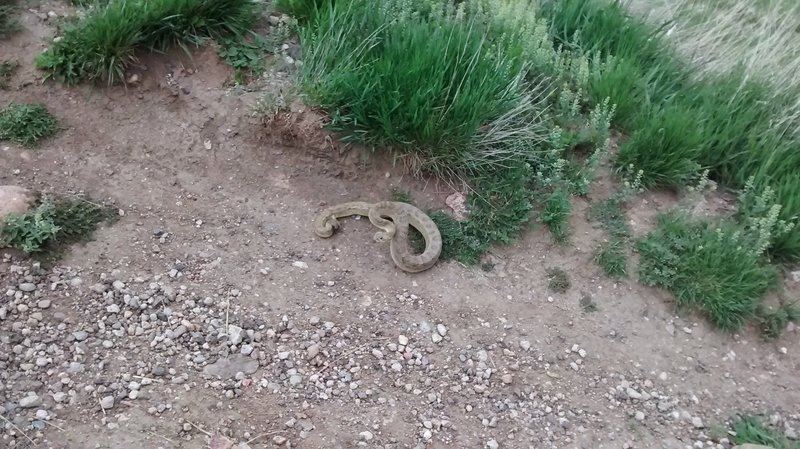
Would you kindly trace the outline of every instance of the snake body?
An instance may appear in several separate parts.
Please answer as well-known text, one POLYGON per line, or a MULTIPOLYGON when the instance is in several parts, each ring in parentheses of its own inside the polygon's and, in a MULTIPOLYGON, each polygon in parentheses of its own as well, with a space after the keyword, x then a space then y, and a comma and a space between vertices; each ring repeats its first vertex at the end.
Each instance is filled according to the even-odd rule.
POLYGON ((426 270, 435 264, 441 254, 442 246, 441 235, 438 228, 428 215, 419 209, 407 203, 387 201, 377 203, 357 202, 349 202, 330 207, 319 213, 315 221, 314 230, 316 235, 323 238, 331 237, 340 224, 337 219, 357 215, 368 217, 371 223, 380 229, 375 235, 375 241, 381 241, 390 240, 390 254, 395 264, 402 270, 414 273, 426 270), (408 243, 409 233, 409 225, 415 228, 423 235, 425 242, 425 250, 420 254, 412 254, 408 243))

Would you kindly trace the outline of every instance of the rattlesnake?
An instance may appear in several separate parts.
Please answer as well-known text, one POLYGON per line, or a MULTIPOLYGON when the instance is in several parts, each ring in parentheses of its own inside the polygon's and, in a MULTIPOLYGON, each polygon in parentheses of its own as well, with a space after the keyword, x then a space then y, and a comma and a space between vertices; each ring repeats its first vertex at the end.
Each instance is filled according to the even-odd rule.
POLYGON ((428 215, 419 209, 407 203, 386 201, 376 203, 358 202, 343 203, 326 209, 317 215, 314 226, 315 235, 324 238, 329 238, 340 225, 337 219, 355 215, 367 216, 371 223, 380 229, 375 235, 375 241, 383 241, 390 240, 390 253, 393 260, 398 267, 405 271, 414 273, 426 270, 435 264, 441 254, 442 246, 442 239, 438 228, 428 215), (425 249, 422 254, 415 255, 410 252, 408 240, 409 226, 416 228, 422 235, 425 241, 425 249))

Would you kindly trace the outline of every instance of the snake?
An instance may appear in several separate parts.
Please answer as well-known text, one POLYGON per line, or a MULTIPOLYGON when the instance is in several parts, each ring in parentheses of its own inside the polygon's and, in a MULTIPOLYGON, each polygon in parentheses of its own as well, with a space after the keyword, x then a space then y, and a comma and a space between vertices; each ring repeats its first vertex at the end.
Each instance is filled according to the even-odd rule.
POLYGON ((324 209, 317 216, 314 222, 314 231, 317 236, 323 238, 330 238, 340 226, 339 219, 351 216, 365 216, 369 218, 370 222, 381 230, 374 234, 374 240, 381 242, 390 241, 390 256, 397 267, 406 272, 415 273, 427 270, 435 264, 441 254, 442 246, 442 239, 439 229, 430 217, 421 210, 410 204, 401 202, 385 201, 374 203, 356 201, 344 203, 324 209), (425 241, 425 250, 420 254, 412 254, 409 245, 409 226, 413 227, 421 233, 425 241))

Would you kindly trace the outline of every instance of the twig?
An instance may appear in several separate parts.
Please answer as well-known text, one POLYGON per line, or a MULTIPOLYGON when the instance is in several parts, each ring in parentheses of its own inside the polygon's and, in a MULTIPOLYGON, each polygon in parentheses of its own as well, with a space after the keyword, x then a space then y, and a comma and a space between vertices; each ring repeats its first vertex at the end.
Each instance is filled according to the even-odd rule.
POLYGON ((50 426, 54 427, 59 430, 63 432, 66 430, 64 429, 59 426, 55 424, 50 421, 42 421, 45 423, 50 426))
POLYGON ((98 404, 100 405, 102 413, 103 413, 104 417, 107 416, 105 410, 105 408, 103 406, 100 398, 98 398, 98 404))
POLYGON ((186 421, 198 430, 211 438, 212 434, 201 428, 197 425, 190 421, 186 421))
POLYGON ((24 432, 12 422, 5 417, 1 414, 0 415, 0 419, 1 417, 4 421, 10 425, 23 436, 32 444, 30 445, 35 445, 36 443, 24 432))
POLYGON ((159 437, 173 444, 173 445, 176 444, 175 441, 174 441, 170 439, 165 436, 152 432, 145 430, 145 432, 153 436, 159 437))
POLYGON ((284 431, 278 430, 277 431, 273 431, 261 434, 258 435, 245 442, 246 445, 248 445, 254 441, 263 437, 279 434, 283 432, 284 431))

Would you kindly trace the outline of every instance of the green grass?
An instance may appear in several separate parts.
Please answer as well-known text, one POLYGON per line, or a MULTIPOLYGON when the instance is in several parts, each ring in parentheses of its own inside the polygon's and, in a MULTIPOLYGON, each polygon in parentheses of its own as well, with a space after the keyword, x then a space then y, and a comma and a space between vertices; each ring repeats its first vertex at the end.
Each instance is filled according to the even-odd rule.
POLYGON ((678 212, 660 216, 657 228, 637 244, 641 256, 639 271, 640 279, 643 283, 667 289, 675 295, 677 307, 698 311, 719 329, 733 331, 755 318, 764 294, 777 285, 777 269, 765 262, 761 254, 753 250, 754 242, 741 225, 729 222, 722 222, 717 225, 692 219, 678 212))
POLYGON ((70 85, 84 81, 104 81, 110 84, 124 81, 126 68, 137 61, 137 51, 162 51, 173 45, 179 45, 186 48, 191 45, 199 45, 209 38, 221 38, 245 33, 257 17, 255 3, 247 0, 131 0, 127 1, 115 1, 89 9, 86 17, 74 23, 66 25, 62 38, 37 58, 37 66, 48 75, 70 85))
POLYGON ((0 0, 0 39, 3 39, 18 31, 21 28, 19 22, 16 17, 17 9, 15 0, 0 0))
MULTIPOLYGON (((776 189, 778 202, 784 205, 780 218, 787 219, 800 214, 800 177, 797 173, 800 168, 800 134, 793 132, 791 122, 784 120, 785 111, 792 109, 797 97, 791 88, 781 95, 756 78, 748 77, 740 70, 697 78, 692 76, 692 68, 682 61, 662 36, 662 31, 630 17, 619 3, 601 0, 546 0, 544 10, 551 24, 551 33, 556 41, 588 53, 599 52, 601 68, 590 79, 588 94, 595 102, 607 96, 618 105, 614 123, 631 136, 620 150, 616 166, 623 168, 631 164, 644 172, 643 182, 646 186, 680 188, 704 169, 708 169, 711 177, 727 188, 740 189, 751 176, 756 176, 755 184, 763 188, 769 183, 776 189)), ((800 260, 800 229, 794 229, 775 242, 771 249, 771 256, 788 261, 800 260)))
POLYGON ((625 248, 626 244, 623 240, 617 239, 613 239, 600 245, 595 251, 593 258, 594 262, 600 266, 608 276, 619 278, 627 276, 627 257, 625 248))
POLYGON ((477 263, 490 244, 511 242, 526 228, 536 206, 543 212, 536 215, 549 226, 557 242, 567 240, 571 194, 585 194, 598 160, 607 149, 608 126, 615 108, 606 102, 594 106, 581 94, 593 71, 587 57, 556 51, 534 1, 515 0, 493 3, 494 10, 484 10, 482 0, 459 2, 431 2, 427 0, 342 0, 335 2, 310 0, 277 2, 278 7, 301 18, 299 32, 303 55, 299 86, 309 100, 329 112, 332 129, 348 140, 391 151, 415 171, 467 182, 471 188, 467 201, 470 212, 468 220, 460 223, 443 213, 431 214, 443 233, 443 257, 471 264, 477 263))
POLYGON ((99 205, 79 197, 50 198, 46 197, 31 211, 23 215, 11 214, 0 225, 0 242, 6 245, 30 254, 58 255, 69 244, 90 239, 92 234, 101 222, 111 222, 119 218, 114 207, 99 205))
POLYGON ((762 334, 765 338, 769 340, 777 338, 783 333, 790 321, 796 321, 800 320, 800 307, 795 303, 784 304, 774 309, 769 309, 762 306, 757 311, 757 320, 760 326, 762 334))
POLYGON ((748 443, 768 446, 777 449, 800 449, 800 442, 796 441, 790 441, 781 434, 779 430, 767 425, 758 417, 750 415, 744 415, 737 418, 732 424, 732 428, 735 433, 734 442, 739 445, 748 443))
POLYGON ((47 109, 43 104, 12 104, 0 111, 0 140, 9 140, 25 146, 31 147, 42 139, 52 136, 58 131, 59 127, 57 120, 47 109))
POLYGON ((8 89, 9 83, 14 73, 20 64, 14 61, 2 61, 0 64, 0 90, 4 90, 8 89))

